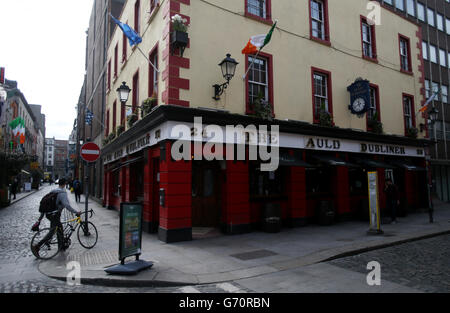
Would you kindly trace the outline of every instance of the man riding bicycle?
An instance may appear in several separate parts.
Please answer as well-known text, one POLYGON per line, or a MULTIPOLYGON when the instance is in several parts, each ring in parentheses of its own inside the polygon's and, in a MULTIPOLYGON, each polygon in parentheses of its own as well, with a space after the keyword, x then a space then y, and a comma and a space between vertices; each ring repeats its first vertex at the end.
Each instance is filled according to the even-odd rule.
POLYGON ((56 206, 57 210, 51 212, 45 213, 41 213, 39 218, 37 224, 39 224, 45 215, 50 222, 50 230, 48 234, 36 245, 32 246, 31 248, 36 255, 38 255, 40 247, 50 239, 51 239, 54 233, 57 228, 57 235, 58 245, 63 251, 67 249, 67 247, 64 242, 63 228, 60 219, 62 210, 65 208, 80 217, 81 211, 78 211, 71 207, 65 188, 66 182, 64 178, 59 180, 59 187, 51 192, 54 193, 58 193, 56 201, 56 206))

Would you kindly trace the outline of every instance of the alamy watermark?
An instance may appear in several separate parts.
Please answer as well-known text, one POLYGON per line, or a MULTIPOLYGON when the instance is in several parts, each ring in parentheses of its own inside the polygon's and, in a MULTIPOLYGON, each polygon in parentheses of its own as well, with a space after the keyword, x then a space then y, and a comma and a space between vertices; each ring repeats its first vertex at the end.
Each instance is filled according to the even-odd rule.
POLYGON ((194 117, 194 126, 191 128, 186 125, 179 124, 172 128, 171 137, 177 139, 173 144, 171 150, 171 156, 175 161, 186 160, 204 160, 211 161, 216 160, 221 161, 225 160, 234 161, 245 161, 248 147, 248 160, 253 161, 261 160, 261 171, 276 171, 279 165, 279 154, 280 138, 278 125, 272 125, 269 130, 267 125, 249 125, 245 127, 241 125, 228 125, 224 127, 217 125, 211 125, 203 126, 202 117, 194 117))
POLYGON ((81 285, 81 266, 79 262, 75 261, 70 261, 72 262, 67 263, 66 268, 69 272, 66 277, 66 281, 67 285, 72 286, 77 286, 81 285))
POLYGON ((379 262, 375 261, 372 261, 367 264, 366 270, 370 270, 366 278, 366 281, 369 286, 380 286, 381 284, 381 266, 379 262))
POLYGON ((381 25, 381 6, 379 2, 373 1, 369 1, 367 4, 366 9, 370 12, 366 15, 367 21, 368 23, 373 26, 377 26, 381 25))

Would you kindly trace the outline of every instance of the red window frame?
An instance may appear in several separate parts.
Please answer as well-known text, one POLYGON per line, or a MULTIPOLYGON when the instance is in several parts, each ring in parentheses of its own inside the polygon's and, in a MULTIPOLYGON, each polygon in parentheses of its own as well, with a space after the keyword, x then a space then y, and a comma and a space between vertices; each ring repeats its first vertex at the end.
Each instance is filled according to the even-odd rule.
POLYGON ((105 135, 107 136, 109 135, 110 117, 110 113, 109 108, 106 112, 106 127, 105 131, 106 131, 105 135))
POLYGON ((412 127, 416 128, 415 113, 415 105, 414 96, 409 94, 403 93, 402 94, 402 105, 404 121, 404 127, 405 135, 407 135, 407 125, 405 115, 405 109, 404 100, 405 98, 409 98, 411 101, 411 105, 410 109, 411 115, 411 121, 412 127))
MULTIPOLYGON (((152 65, 149 64, 149 68, 148 91, 148 97, 152 97, 154 92, 155 94, 156 92, 156 99, 158 96, 158 90, 155 92, 154 88, 154 78, 155 70, 152 65)), ((157 57, 158 64, 159 62, 158 45, 159 44, 156 44, 150 52, 149 54, 149 58, 152 64, 155 56, 157 57)), ((159 90, 159 73, 156 73, 156 74, 158 81, 158 88, 159 90)), ((160 65, 156 64, 153 65, 158 69, 160 65)), ((158 102, 156 102, 156 105, 158 105, 158 102)))
POLYGON ((373 62, 378 63, 377 53, 376 34, 376 30, 375 25, 370 25, 366 17, 361 15, 360 18, 360 22, 361 42, 362 54, 362 58, 373 62), (363 23, 369 25, 371 33, 372 45, 372 53, 373 57, 366 56, 364 53, 363 29, 363 28, 363 23))
MULTIPOLYGON (((375 84, 371 83, 370 82, 370 87, 374 89, 376 93, 375 95, 376 101, 376 112, 378 113, 377 120, 380 121, 381 121, 380 103, 380 99, 379 86, 375 84)), ((371 131, 370 127, 368 125, 369 118, 368 117, 368 113, 366 116, 366 127, 367 131, 371 131)))
POLYGON ((264 18, 249 12, 248 7, 248 1, 250 0, 244 0, 245 2, 245 11, 244 15, 249 18, 254 19, 258 21, 272 25, 273 23, 271 12, 271 0, 266 0, 266 17, 264 18))
POLYGON ((134 29, 139 35, 140 31, 140 0, 136 0, 134 8, 134 29))
POLYGON ((116 128, 117 112, 117 102, 116 99, 113 103, 113 115, 112 120, 113 118, 112 123, 112 132, 115 132, 116 128))
MULTIPOLYGON (((273 57, 271 54, 260 52, 257 58, 262 58, 266 59, 267 64, 268 78, 268 100, 272 107, 273 116, 275 116, 274 105, 273 79, 273 57)), ((251 109, 250 101, 249 96, 249 75, 247 75, 245 79, 246 89, 246 114, 251 114, 255 113, 251 109)), ((256 57, 256 54, 250 54, 245 56, 245 66, 246 72, 248 71, 250 64, 247 57, 251 56, 256 57)))
POLYGON ((410 42, 411 42, 409 37, 399 34, 399 52, 400 64, 400 68, 401 72, 409 74, 412 74, 412 68, 411 59, 412 61, 411 54, 411 47, 410 42), (403 69, 402 64, 401 46, 401 42, 402 40, 406 41, 407 45, 407 49, 408 57, 407 55, 408 61, 408 68, 407 70, 403 69))
POLYGON ((152 13, 154 9, 160 5, 159 0, 150 0, 150 13, 152 13))
MULTIPOLYGON (((127 38, 125 34, 123 34, 122 49, 122 63, 126 63, 125 62, 127 59, 127 38)), ((128 23, 128 22, 129 21, 125 22, 128 23)))
POLYGON ((330 114, 334 125, 333 106, 332 81, 332 73, 329 71, 314 67, 311 67, 311 75, 312 97, 312 103, 313 121, 314 125, 319 123, 319 121, 316 117, 315 98, 315 92, 314 75, 315 73, 319 74, 324 75, 327 77, 327 90, 328 106, 328 110, 330 114))
POLYGON ((108 92, 111 88, 111 60, 109 60, 108 63, 108 75, 107 79, 108 83, 108 92))
POLYGON ((309 14, 310 34, 310 39, 326 45, 329 46, 331 45, 330 39, 329 26, 328 2, 328 0, 318 0, 323 3, 324 19, 324 27, 325 39, 320 38, 316 37, 313 34, 312 21, 312 10, 311 1, 313 0, 308 0, 309 8, 309 14))
POLYGON ((139 99, 139 70, 133 75, 132 86, 132 113, 134 113, 138 105, 139 99))
POLYGON ((115 79, 118 75, 118 44, 116 44, 114 51, 114 77, 115 79))

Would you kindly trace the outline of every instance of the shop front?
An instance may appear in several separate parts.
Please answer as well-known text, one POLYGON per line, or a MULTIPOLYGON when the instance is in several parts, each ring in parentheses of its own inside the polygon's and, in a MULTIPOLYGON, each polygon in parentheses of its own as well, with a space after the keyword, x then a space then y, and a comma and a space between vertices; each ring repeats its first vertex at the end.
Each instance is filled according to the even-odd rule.
MULTIPOLYGON (((144 210, 144 228, 147 232, 158 233, 159 239, 165 242, 192 240, 192 229, 198 227, 220 228, 224 234, 238 234, 263 229, 263 222, 269 211, 282 221, 283 227, 294 227, 312 223, 327 224, 351 218, 368 219, 368 198, 367 173, 375 170, 378 174, 379 191, 383 190, 386 177, 392 178, 399 187, 403 214, 428 206, 425 153, 428 141, 395 136, 378 135, 337 128, 325 128, 305 123, 290 121, 274 121, 266 124, 268 132, 262 134, 258 132, 259 119, 224 112, 162 105, 103 149, 102 155, 105 166, 104 205, 111 209, 119 210, 121 202, 142 202, 144 210), (229 138, 217 139, 217 132, 227 133, 225 129, 229 126, 243 125, 234 131, 233 150, 228 150, 229 138), (268 151, 273 152, 269 159, 263 154, 252 154, 255 146, 269 146, 268 151), (186 129, 189 135, 202 134, 191 142, 179 134, 180 129, 186 129), (264 167, 270 162, 276 163, 276 167, 268 170, 264 167), (195 123, 195 117, 201 117, 203 122, 200 126, 195 123), (181 147, 179 143, 181 138, 190 144, 181 147), (185 158, 179 159, 174 152, 180 152, 185 158)), ((386 214, 384 193, 380 192, 379 196, 382 215, 386 214)))

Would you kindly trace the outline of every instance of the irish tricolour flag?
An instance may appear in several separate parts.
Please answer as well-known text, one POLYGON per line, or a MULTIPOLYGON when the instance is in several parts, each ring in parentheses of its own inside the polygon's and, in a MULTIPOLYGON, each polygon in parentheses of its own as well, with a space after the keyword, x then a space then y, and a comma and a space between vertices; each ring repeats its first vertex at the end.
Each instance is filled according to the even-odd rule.
POLYGON ((246 46, 242 51, 242 54, 253 54, 257 53, 258 50, 260 50, 267 45, 270 41, 274 30, 276 26, 277 22, 275 22, 270 30, 268 34, 252 36, 246 46))
POLYGON ((11 127, 13 134, 14 137, 20 136, 20 142, 22 145, 25 141, 25 121, 20 117, 19 117, 15 119, 8 125, 11 127))

